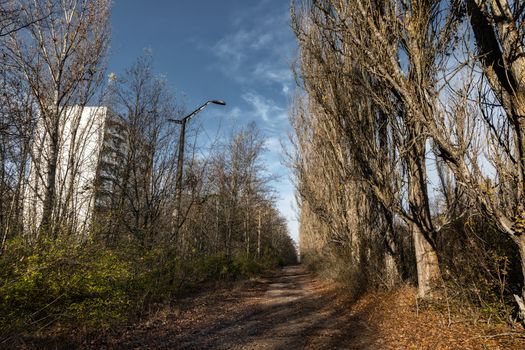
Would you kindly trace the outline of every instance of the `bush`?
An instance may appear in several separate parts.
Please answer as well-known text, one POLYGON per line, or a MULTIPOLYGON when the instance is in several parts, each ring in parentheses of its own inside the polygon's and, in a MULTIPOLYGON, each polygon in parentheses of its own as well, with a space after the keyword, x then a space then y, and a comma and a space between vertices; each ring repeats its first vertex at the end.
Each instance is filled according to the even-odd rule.
POLYGON ((2 283, 0 287, 0 327, 4 333, 23 328, 39 327, 52 323, 80 323, 102 327, 106 327, 116 320, 122 320, 130 303, 127 287, 132 276, 130 263, 112 251, 89 245, 81 249, 67 242, 43 243, 30 249, 23 248, 18 242, 11 242, 10 249, 0 260, 2 283))
POLYGON ((105 329, 115 324, 125 322, 151 304, 170 302, 175 295, 195 288, 202 282, 252 277, 276 262, 270 259, 264 262, 257 262, 239 253, 230 257, 224 254, 195 255, 185 259, 177 257, 172 249, 146 249, 131 245, 108 248, 94 243, 82 245, 66 241, 44 242, 29 248, 22 241, 10 241, 8 249, 0 259, 0 340, 11 334, 21 333, 30 334, 36 330, 51 325, 59 325, 63 328, 105 329))
POLYGON ((243 277, 251 277, 262 272, 264 268, 261 264, 252 259, 250 259, 243 255, 238 255, 233 258, 233 263, 234 271, 236 271, 238 276, 243 277))
POLYGON ((444 281, 448 296, 457 301, 460 308, 479 313, 483 318, 505 322, 514 317, 517 308, 512 294, 519 294, 522 278, 518 252, 514 243, 505 235, 501 234, 493 224, 480 216, 471 216, 468 220, 460 219, 443 229, 442 234, 437 246, 440 256, 444 281))

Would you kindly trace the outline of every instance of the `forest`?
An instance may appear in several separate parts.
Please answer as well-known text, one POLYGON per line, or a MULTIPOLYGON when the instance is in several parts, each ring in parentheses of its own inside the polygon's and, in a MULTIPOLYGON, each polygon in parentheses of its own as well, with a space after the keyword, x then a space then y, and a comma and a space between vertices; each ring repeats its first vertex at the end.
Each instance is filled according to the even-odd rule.
MULTIPOLYGON (((267 163, 268 144, 265 130, 254 122, 232 127, 228 135, 202 142, 200 126, 192 121, 185 135, 186 120, 193 117, 163 74, 157 74, 153 54, 147 49, 122 74, 109 71, 113 2, 109 0, 0 0, 0 348, 43 348, 320 349, 324 348, 377 349, 522 349, 525 320, 525 1, 517 0, 291 0, 286 17, 296 50, 290 66, 295 88, 289 94, 288 116, 290 140, 281 142, 282 164, 288 168, 294 185, 299 227, 299 244, 291 238, 286 217, 279 210, 275 176, 267 163)), ((260 122, 271 120, 281 107, 267 106, 260 122)), ((252 32, 241 30, 234 38, 250 42, 252 32)), ((260 40, 243 44, 256 48, 272 40, 260 40)), ((211 104, 225 105, 223 100, 211 100, 211 104)), ((244 53, 232 54, 241 61, 244 53)))
POLYGON ((102 329, 121 323, 154 305, 168 302, 176 295, 189 292, 203 283, 249 277, 267 268, 295 262, 297 250, 287 232, 286 222, 275 206, 276 194, 270 183, 272 178, 262 158, 265 151, 265 140, 255 124, 233 131, 228 138, 213 140, 213 145, 205 149, 198 144, 198 127, 188 130, 182 180, 180 210, 176 212, 176 167, 178 158, 179 126, 168 119, 182 119, 184 109, 162 76, 155 74, 151 54, 145 53, 118 78, 106 71, 110 32, 111 0, 46 1, 2 0, 0 6, 1 93, 0 98, 0 347, 9 347, 20 334, 32 334, 50 327, 70 329, 81 326, 102 329), (91 140, 102 132, 95 115, 85 116, 94 106, 106 106, 114 115, 105 122, 117 132, 108 141, 119 141, 120 145, 100 151, 109 154, 110 165, 103 163, 104 153, 92 162, 91 140))
POLYGON ((290 164, 294 170, 300 213, 300 249, 303 262, 349 283, 356 292, 372 288, 389 289, 406 280, 417 286, 420 299, 439 299, 443 296, 488 317, 508 322, 523 321, 525 316, 524 294, 525 258, 524 210, 525 180, 525 50, 525 2, 509 0, 393 1, 388 0, 355 1, 306 0, 292 3, 292 25, 299 47, 295 73, 302 89, 296 94, 290 113, 294 131, 290 164))

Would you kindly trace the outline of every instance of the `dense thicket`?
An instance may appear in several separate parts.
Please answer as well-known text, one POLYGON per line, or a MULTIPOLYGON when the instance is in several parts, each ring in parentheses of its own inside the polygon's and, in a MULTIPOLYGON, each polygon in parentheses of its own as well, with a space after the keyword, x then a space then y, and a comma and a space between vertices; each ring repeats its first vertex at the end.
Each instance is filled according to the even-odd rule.
POLYGON ((178 125, 167 120, 181 118, 182 111, 163 79, 155 75, 149 55, 139 58, 121 77, 111 73, 106 84, 105 64, 110 34, 109 30, 110 0, 35 1, 1 0, 0 8, 0 203, 0 342, 13 341, 13 335, 22 330, 27 332, 53 325, 83 324, 102 325, 129 317, 151 303, 168 302, 173 295, 204 281, 251 275, 266 267, 295 262, 295 247, 287 233, 286 222, 276 208, 274 194, 262 159, 265 142, 254 124, 236 131, 226 140, 217 140, 210 150, 198 149, 196 133, 188 135, 182 185, 182 208, 179 220, 181 230, 174 230, 175 175, 177 159, 178 125), (119 144, 92 160, 93 137, 106 135, 95 117, 84 118, 88 106, 107 106, 114 117, 104 122, 113 124, 119 144), (91 172, 98 174, 91 183, 84 183, 91 172), (103 156, 112 161, 110 165, 100 163, 103 156))
POLYGON ((291 163, 295 172, 300 206, 301 255, 307 260, 320 261, 345 272, 358 285, 391 285, 408 278, 417 282, 419 297, 433 297, 441 287, 453 285, 453 293, 485 309, 509 312, 524 311, 522 290, 525 271, 525 238, 522 227, 524 165, 523 126, 523 48, 525 35, 523 28, 524 7, 522 2, 502 0, 354 1, 311 0, 292 4, 292 23, 300 47, 297 74, 304 91, 296 97, 290 116, 296 133, 292 137, 295 149, 291 163))

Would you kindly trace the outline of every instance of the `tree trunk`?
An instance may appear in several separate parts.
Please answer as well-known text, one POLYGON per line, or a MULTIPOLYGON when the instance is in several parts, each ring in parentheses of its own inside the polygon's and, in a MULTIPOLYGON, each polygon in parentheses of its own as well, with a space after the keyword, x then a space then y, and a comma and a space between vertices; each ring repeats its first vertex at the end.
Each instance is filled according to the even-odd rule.
POLYGON ((385 244, 385 253, 384 255, 385 263, 386 281, 390 288, 394 286, 403 279, 401 256, 399 246, 397 243, 395 232, 394 219, 392 214, 385 206, 381 206, 386 223, 384 240, 385 244))
POLYGON ((220 235, 219 214, 219 201, 217 197, 215 199, 215 226, 216 224, 215 231, 215 238, 214 242, 215 248, 215 253, 218 253, 219 251, 219 239, 220 235))
POLYGON ((233 223, 232 218, 232 210, 231 206, 228 210, 227 223, 227 230, 226 249, 226 254, 229 258, 230 257, 232 253, 231 249, 232 233, 232 227, 233 223))
POLYGON ((436 251, 416 224, 412 224, 411 230, 413 236, 415 252, 418 282, 418 297, 427 298, 432 296, 432 290, 440 277, 440 272, 437 255, 436 251))
MULTIPOLYGON (((515 132, 517 151, 517 156, 519 160, 519 169, 518 173, 519 179, 518 197, 518 201, 523 207, 523 203, 525 196, 525 113, 522 115, 513 115, 512 118, 515 122, 515 132)), ((521 109, 525 111, 525 108, 519 108, 521 109)))
POLYGON ((52 116, 52 122, 51 130, 48 130, 50 138, 49 149, 49 157, 46 170, 47 170, 42 214, 42 218, 40 226, 40 231, 45 234, 53 238, 56 238, 56 231, 53 224, 53 213, 56 200, 56 176, 60 146, 59 148, 59 124, 58 107, 55 112, 52 116))
POLYGON ((247 197, 246 200, 246 208, 245 227, 245 233, 246 253, 246 257, 249 258, 250 254, 250 239, 249 228, 250 222, 249 224, 250 218, 250 214, 249 197, 247 197))
POLYGON ((440 277, 440 272, 437 253, 434 246, 434 231, 430 212, 427 188, 427 179, 425 159, 426 149, 426 140, 422 137, 423 131, 420 124, 412 124, 409 130, 410 151, 407 157, 409 182, 408 197, 410 209, 413 220, 410 224, 410 227, 413 237, 416 259, 416 264, 418 279, 418 296, 422 298, 432 297, 432 290, 436 283, 440 277))
POLYGON ((257 236, 257 259, 260 259, 261 255, 261 209, 259 209, 258 214, 257 236))

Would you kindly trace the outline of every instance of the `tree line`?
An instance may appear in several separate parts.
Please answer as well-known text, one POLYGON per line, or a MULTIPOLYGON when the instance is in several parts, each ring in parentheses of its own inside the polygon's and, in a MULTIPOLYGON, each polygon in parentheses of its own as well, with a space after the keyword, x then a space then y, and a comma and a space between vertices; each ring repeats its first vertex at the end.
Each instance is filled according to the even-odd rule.
POLYGON ((79 318, 83 307, 98 306, 101 313, 111 309, 106 303, 113 301, 119 305, 131 305, 121 295, 133 295, 132 301, 168 299, 188 282, 254 271, 261 268, 293 262, 296 254, 294 244, 288 234, 285 220, 276 207, 276 195, 271 186, 272 178, 264 165, 265 139, 254 123, 234 132, 227 138, 213 140, 213 146, 205 150, 197 144, 199 127, 192 129, 187 142, 182 187, 182 203, 180 229, 174 231, 178 126, 168 120, 181 118, 183 110, 164 78, 155 74, 151 55, 146 53, 121 75, 106 72, 110 36, 111 0, 32 1, 20 0, 0 0, 0 11, 0 254, 2 272, 0 328, 33 324, 26 319, 42 313, 49 313, 60 319, 69 310, 79 318), (121 152, 109 155, 117 162, 116 179, 104 183, 101 177, 79 189, 85 175, 85 158, 78 156, 86 154, 92 135, 101 132, 95 118, 84 119, 83 113, 90 106, 105 106, 116 116, 114 128, 123 128, 121 152), (91 191, 104 194, 104 206, 95 206, 86 226, 77 225, 83 218, 79 211, 78 192, 91 191), (107 286, 93 290, 96 283, 107 286))
POLYGON ((106 105, 125 121, 125 144, 128 149, 119 160, 124 163, 112 197, 112 210, 96 218, 97 224, 104 221, 104 216, 110 216, 112 223, 118 222, 117 229, 96 232, 96 224, 89 235, 111 236, 108 240, 129 236, 144 245, 157 244, 159 240, 172 241, 179 246, 186 245, 188 240, 196 240, 201 245, 213 245, 205 250, 224 250, 230 252, 242 248, 246 254, 254 255, 263 240, 267 242, 273 231, 282 233, 287 230, 275 207, 275 200, 262 159, 265 141, 254 123, 232 135, 229 141, 215 140, 215 152, 200 152, 196 145, 190 145, 184 177, 184 221, 193 223, 186 225, 187 239, 177 242, 180 237, 171 237, 175 167, 178 138, 176 124, 167 120, 181 117, 183 111, 162 77, 154 75, 152 56, 144 53, 119 79, 113 73, 106 82, 107 51, 110 38, 109 21, 110 1, 31 2, 6 0, 1 3, 2 25, 2 61, 1 180, 2 215, 0 219, 3 247, 7 239, 20 235, 32 242, 40 236, 53 239, 62 234, 72 235, 80 234, 71 220, 73 200, 72 195, 61 195, 68 181, 75 182, 80 175, 75 153, 79 153, 90 134, 72 138, 74 145, 67 145, 68 155, 59 153, 69 135, 82 132, 79 119, 85 105, 106 105), (29 167, 37 168, 43 187, 37 192, 42 202, 42 218, 34 232, 25 230, 23 209, 26 187, 33 185, 28 179, 29 167), (73 113, 71 130, 65 130, 64 123, 68 113, 73 113), (66 175, 60 176, 61 168, 67 168, 66 175), (197 226, 201 226, 197 232, 190 232, 197 226), (72 112, 70 106, 79 106, 72 112))
POLYGON ((289 161, 295 174, 300 210, 301 253, 308 260, 346 271, 361 285, 391 286, 404 280, 412 280, 417 284, 419 297, 431 298, 447 285, 462 298, 483 308, 489 305, 513 315, 518 309, 524 317, 525 236, 523 232, 525 183, 524 98, 524 27, 525 5, 520 1, 498 0, 352 1, 306 0, 292 3, 292 25, 300 49, 295 71, 302 91, 296 95, 291 111, 294 150, 289 161))

